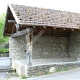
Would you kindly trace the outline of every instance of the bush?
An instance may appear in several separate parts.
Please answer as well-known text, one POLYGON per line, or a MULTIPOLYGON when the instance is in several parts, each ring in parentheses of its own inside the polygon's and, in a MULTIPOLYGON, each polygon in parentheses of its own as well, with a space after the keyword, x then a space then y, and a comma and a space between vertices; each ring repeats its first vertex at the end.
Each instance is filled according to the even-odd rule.
POLYGON ((0 49, 0 53, 5 53, 9 52, 9 49, 2 48, 4 49, 0 49))

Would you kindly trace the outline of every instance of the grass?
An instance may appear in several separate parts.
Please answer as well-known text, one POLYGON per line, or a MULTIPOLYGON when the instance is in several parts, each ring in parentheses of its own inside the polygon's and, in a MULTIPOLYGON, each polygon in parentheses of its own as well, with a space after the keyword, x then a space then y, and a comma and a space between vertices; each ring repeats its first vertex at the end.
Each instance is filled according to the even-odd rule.
POLYGON ((59 69, 58 68, 54 71, 56 72, 67 71, 70 69, 66 67, 67 68, 59 69))
POLYGON ((22 79, 23 79, 30 78, 25 76, 25 74, 23 77, 22 75, 22 79))

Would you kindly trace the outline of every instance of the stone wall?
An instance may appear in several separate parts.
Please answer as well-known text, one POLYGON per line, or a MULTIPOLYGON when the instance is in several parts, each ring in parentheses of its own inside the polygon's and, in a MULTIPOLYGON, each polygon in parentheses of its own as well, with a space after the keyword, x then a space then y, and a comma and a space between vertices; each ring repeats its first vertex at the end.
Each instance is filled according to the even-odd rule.
MULTIPOLYGON (((41 36, 33 46, 33 51, 32 58, 35 59, 43 59, 41 58, 46 59, 51 58, 49 59, 54 58, 61 58, 69 56, 67 54, 69 49, 68 48, 68 37, 60 37, 46 36, 41 36)), ((10 57, 13 59, 25 59, 26 57, 26 51, 25 53, 26 47, 26 43, 25 36, 21 36, 23 37, 11 38, 9 40, 9 47, 10 57)))
POLYGON ((9 53, 0 53, 0 57, 9 57, 9 53))
POLYGON ((26 41, 24 36, 20 37, 12 38, 9 39, 9 54, 12 59, 25 59, 26 57, 25 48, 26 50, 26 41))
POLYGON ((69 62, 57 63, 47 64, 43 65, 31 66, 30 67, 26 65, 23 65, 25 64, 20 62, 16 60, 14 61, 13 62, 14 66, 13 64, 14 68, 15 69, 16 69, 17 74, 20 76, 28 76, 26 77, 30 76, 28 77, 34 76, 38 76, 52 73, 56 72, 65 71, 76 68, 80 67, 80 62, 79 61, 77 62, 78 61, 74 62, 69 62))
POLYGON ((39 59, 44 58, 42 59, 53 58, 60 58, 67 57, 68 49, 68 37, 60 37, 46 36, 41 36, 38 40, 33 46, 33 58, 36 59, 34 58, 38 59, 37 58, 39 59))
POLYGON ((70 34, 69 43, 69 53, 71 57, 80 57, 80 32, 73 32, 70 34))
POLYGON ((52 72, 56 72, 59 71, 60 73, 61 69, 63 71, 67 71, 67 70, 76 68, 80 67, 80 62, 67 62, 63 63, 50 64, 46 65, 48 64, 44 65, 40 65, 36 66, 26 67, 28 69, 24 69, 27 70, 25 74, 27 76, 37 76, 49 74, 52 72))

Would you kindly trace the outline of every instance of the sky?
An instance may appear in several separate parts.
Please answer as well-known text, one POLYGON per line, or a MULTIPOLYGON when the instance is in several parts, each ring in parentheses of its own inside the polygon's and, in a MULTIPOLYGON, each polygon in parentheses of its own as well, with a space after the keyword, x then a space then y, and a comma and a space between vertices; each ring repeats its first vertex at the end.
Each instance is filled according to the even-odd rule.
POLYGON ((6 12, 7 6, 9 4, 17 4, 29 6, 36 7, 46 8, 58 10, 65 11, 75 12, 80 13, 80 0, 1 0, 0 5, 0 13, 6 12))

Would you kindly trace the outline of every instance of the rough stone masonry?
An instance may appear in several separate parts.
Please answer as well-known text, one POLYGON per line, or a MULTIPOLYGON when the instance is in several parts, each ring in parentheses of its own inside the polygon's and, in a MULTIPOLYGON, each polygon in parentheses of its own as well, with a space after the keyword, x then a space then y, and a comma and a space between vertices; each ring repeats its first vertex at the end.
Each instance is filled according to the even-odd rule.
MULTIPOLYGON (((57 58, 62 58, 67 57, 68 49, 68 44, 69 38, 67 37, 58 37, 46 36, 42 36, 42 38, 41 36, 33 46, 33 50, 32 57, 34 59, 47 59, 50 58, 48 59, 57 58)), ((13 59, 25 59, 26 57, 26 53, 25 49, 26 51, 26 46, 27 42, 26 41, 25 36, 21 36, 23 37, 10 38, 9 43, 10 48, 9 49, 10 53, 10 57, 13 59)))
MULTIPOLYGON (((34 59, 47 59, 62 58, 75 57, 79 60, 80 60, 80 32, 72 32, 69 37, 61 37, 45 36, 41 36, 33 46, 33 50, 32 57, 34 59)), ((80 66, 80 62, 78 62, 76 65, 76 62, 72 62, 74 63, 68 63, 62 64, 60 63, 59 65, 55 64, 43 65, 39 66, 39 64, 36 68, 36 66, 26 67, 22 65, 22 66, 21 68, 19 64, 15 64, 19 67, 16 67, 16 68, 18 73, 19 74, 20 72, 19 73, 18 71, 20 71, 22 72, 21 73, 21 75, 25 74, 24 75, 32 76, 35 75, 33 76, 40 74, 44 74, 48 73, 50 68, 53 67, 60 69, 61 68, 72 68, 80 66)), ((9 46, 10 56, 13 60, 17 60, 26 59, 26 46, 27 42, 26 41, 25 36, 21 36, 23 37, 10 38, 9 41, 9 46)))
MULTIPOLYGON (((46 36, 41 36, 33 46, 33 50, 32 57, 34 59, 48 59, 59 58, 74 57, 79 57, 80 55, 80 32, 72 32, 69 37, 60 37, 46 36)), ((9 47, 10 57, 13 59, 25 59, 26 57, 26 46, 27 42, 26 41, 25 36, 19 36, 21 37, 11 38, 9 40, 9 47)))

